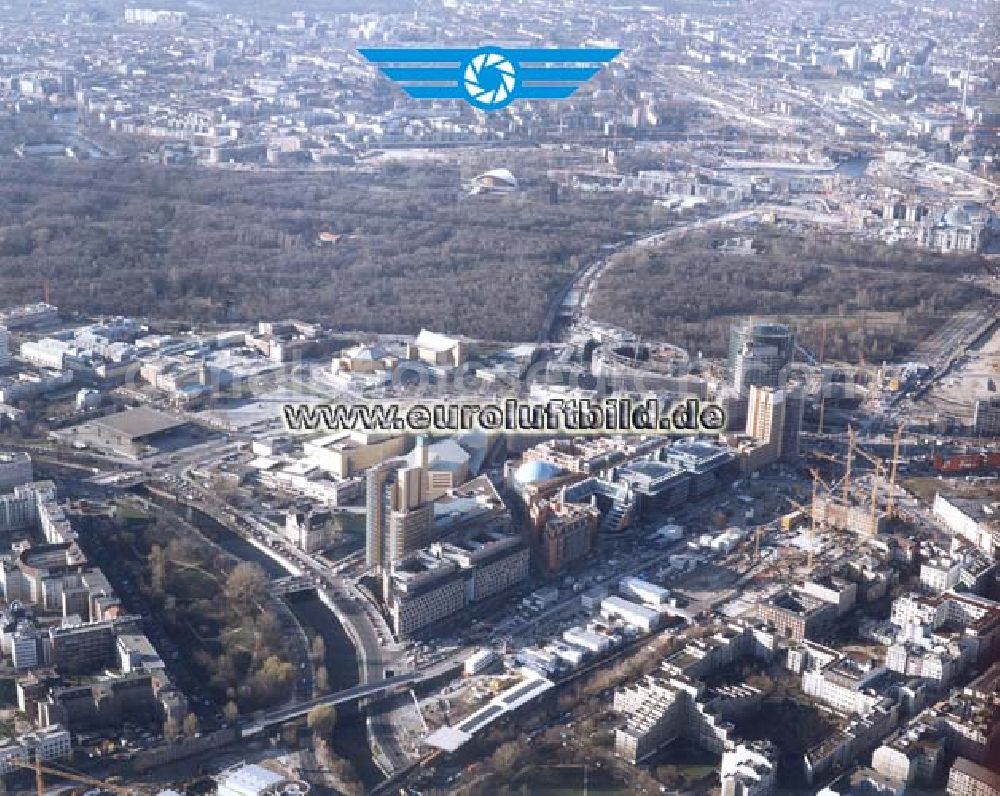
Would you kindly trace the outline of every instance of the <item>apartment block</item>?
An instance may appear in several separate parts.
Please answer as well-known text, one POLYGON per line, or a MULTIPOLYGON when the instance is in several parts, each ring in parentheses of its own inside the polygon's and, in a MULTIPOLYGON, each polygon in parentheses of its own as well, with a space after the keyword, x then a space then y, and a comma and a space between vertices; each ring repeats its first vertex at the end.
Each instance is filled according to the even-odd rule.
POLYGON ((138 634, 141 623, 140 617, 129 617, 50 628, 49 637, 52 664, 63 674, 84 674, 91 673, 105 667, 115 667, 119 661, 118 657, 117 638, 119 634, 138 634))
POLYGON ((42 727, 33 732, 0 741, 0 776, 32 768, 36 759, 46 762, 68 759, 71 755, 71 737, 68 731, 57 725, 42 727))
POLYGON ((815 638, 831 623, 837 612, 836 608, 833 604, 806 593, 790 590, 785 590, 757 603, 755 613, 757 618, 772 625, 783 638, 800 641, 806 638, 815 638))
POLYGON ((641 762, 670 743, 682 737, 700 747, 717 754, 735 747, 731 737, 733 726, 710 709, 702 700, 706 690, 703 684, 680 676, 665 676, 647 675, 643 680, 619 688, 614 695, 614 710, 626 716, 625 726, 615 730, 615 753, 632 764, 641 762))
POLYGON ((722 796, 769 796, 774 792, 777 778, 777 750, 767 741, 748 744, 739 744, 732 750, 723 751, 720 767, 720 776, 722 784, 722 796))
POLYGON ((934 784, 944 760, 945 744, 943 733, 933 725, 920 722, 915 722, 888 739, 872 753, 872 768, 895 783, 918 786, 928 786, 934 784))
POLYGON ((460 612, 467 607, 523 583, 529 575, 529 552, 519 537, 502 531, 483 529, 447 543, 437 543, 397 561, 384 573, 383 591, 395 634, 399 636, 408 636, 421 629, 460 612))
POLYGON ((1000 796, 1000 773, 964 758, 958 757, 950 770, 947 785, 947 793, 951 796, 1000 796))

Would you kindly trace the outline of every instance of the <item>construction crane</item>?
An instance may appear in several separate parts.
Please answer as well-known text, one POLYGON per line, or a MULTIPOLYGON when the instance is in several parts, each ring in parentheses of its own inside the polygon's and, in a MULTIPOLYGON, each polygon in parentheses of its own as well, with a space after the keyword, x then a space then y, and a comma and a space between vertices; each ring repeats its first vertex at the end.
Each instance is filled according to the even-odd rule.
POLYGON ((890 477, 888 486, 887 509, 888 515, 892 518, 895 514, 895 486, 898 469, 900 447, 902 435, 904 428, 904 423, 901 419, 898 424, 894 437, 893 444, 893 453, 890 471, 890 477))
POLYGON ((753 562, 756 563, 760 561, 760 539, 764 529, 764 526, 758 525, 754 534, 754 553, 753 562))
MULTIPOLYGON (((814 450, 809 452, 809 455, 815 458, 830 462, 832 464, 840 466, 841 462, 840 458, 832 454, 814 450)), ((828 484, 825 480, 821 482, 826 486, 826 488, 832 496, 836 490, 842 484, 840 479, 828 484)))
POLYGON ((851 474, 855 440, 853 427, 848 424, 848 448, 845 461, 845 471, 842 490, 844 504, 848 506, 851 486, 851 474))
POLYGON ((816 500, 818 496, 818 488, 820 484, 825 488, 828 494, 832 497, 834 493, 834 487, 824 479, 816 468, 809 468, 809 471, 812 476, 813 480, 811 503, 812 513, 812 531, 815 532, 816 520, 816 500))
POLYGON ((878 535, 878 486, 879 482, 883 477, 883 465, 880 463, 875 464, 876 470, 872 483, 871 494, 870 517, 871 528, 870 532, 873 537, 878 535))
POLYGON ((840 465, 840 460, 837 456, 821 451, 814 450, 809 452, 809 455, 815 458, 824 460, 836 464, 840 465))
POLYGON ((782 530, 791 530, 791 526, 796 518, 795 513, 802 517, 806 517, 809 512, 804 505, 789 496, 785 496, 785 498, 793 508, 796 511, 782 516, 780 522, 782 530))
POLYGON ((870 454, 859 447, 856 452, 870 462, 875 467, 875 473, 872 480, 870 518, 872 536, 877 535, 878 527, 878 485, 880 480, 882 480, 884 471, 884 465, 881 459, 870 454))
POLYGON ((885 482, 886 463, 880 458, 872 455, 857 446, 856 451, 875 466, 875 474, 872 481, 871 510, 872 534, 876 535, 878 526, 877 509, 879 482, 885 484, 884 490, 887 494, 887 514, 891 517, 894 511, 893 501, 894 487, 898 464, 900 441, 904 424, 900 422, 894 437, 893 456, 890 468, 890 477, 888 483, 885 482))
POLYGON ((37 796, 45 796, 45 786, 44 775, 47 774, 67 780, 73 781, 124 796, 145 796, 144 789, 116 784, 101 780, 79 773, 56 768, 50 764, 43 766, 40 754, 37 750, 34 761, 21 760, 15 757, 7 760, 9 764, 34 771, 37 796))
POLYGON ((822 477, 816 468, 809 468, 813 481, 811 503, 808 558, 807 559, 807 572, 811 577, 814 565, 814 548, 816 540, 816 524, 818 488, 820 484, 824 485, 829 493, 832 495, 832 489, 822 477))
POLYGON ((875 468, 877 472, 881 472, 884 468, 884 463, 880 458, 871 454, 860 447, 856 447, 855 452, 869 462, 875 468))

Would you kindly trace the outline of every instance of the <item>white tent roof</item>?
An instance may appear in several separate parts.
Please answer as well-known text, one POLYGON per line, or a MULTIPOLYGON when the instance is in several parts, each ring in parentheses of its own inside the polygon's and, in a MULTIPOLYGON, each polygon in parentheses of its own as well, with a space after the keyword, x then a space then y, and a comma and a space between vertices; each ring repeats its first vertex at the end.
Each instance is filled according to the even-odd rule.
POLYGON ((420 348, 429 349, 438 352, 445 352, 450 350, 460 343, 458 340, 433 332, 423 329, 417 337, 414 343, 420 348))

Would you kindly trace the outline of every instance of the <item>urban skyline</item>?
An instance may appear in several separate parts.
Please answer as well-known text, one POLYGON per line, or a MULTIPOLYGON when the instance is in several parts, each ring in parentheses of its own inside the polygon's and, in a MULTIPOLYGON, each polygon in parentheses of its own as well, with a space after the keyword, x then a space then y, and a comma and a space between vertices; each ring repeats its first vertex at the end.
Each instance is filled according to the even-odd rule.
POLYGON ((0 8, 0 504, 0 776, 11 791, 243 796, 342 794, 666 793, 723 796, 899 794, 1000 795, 1000 60, 1000 5, 995 0, 839 4, 777 0, 599 5, 586 0, 490 7, 449 0, 344 5, 69 0, 0 8), (447 68, 429 59, 439 50, 464 54, 447 68), (670 422, 643 434, 636 417, 670 422))

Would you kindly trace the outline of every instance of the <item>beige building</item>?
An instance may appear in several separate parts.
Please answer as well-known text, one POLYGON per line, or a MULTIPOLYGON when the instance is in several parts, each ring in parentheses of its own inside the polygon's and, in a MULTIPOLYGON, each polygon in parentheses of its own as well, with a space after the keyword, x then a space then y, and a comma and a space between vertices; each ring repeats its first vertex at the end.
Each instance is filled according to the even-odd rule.
POLYGON ((746 435, 770 447, 770 455, 775 459, 795 459, 799 453, 799 445, 804 407, 804 401, 799 391, 791 389, 779 389, 763 386, 751 386, 749 390, 746 423, 746 435))
POLYGON ((814 516, 817 524, 825 524, 840 529, 863 535, 876 535, 884 531, 888 520, 888 514, 883 510, 877 508, 873 515, 871 505, 867 502, 857 505, 850 503, 844 503, 841 499, 831 496, 818 496, 814 504, 814 516))
POLYGON ((767 387, 750 386, 749 393, 746 428, 747 435, 775 446, 777 455, 780 455, 780 445, 783 426, 785 409, 784 394, 783 390, 767 387))
POLYGON ((328 435, 303 443, 303 449, 306 456, 320 468, 340 478, 348 478, 404 453, 407 445, 407 438, 403 435, 358 431, 351 431, 328 435))
POLYGON ((523 582, 529 575, 529 553, 520 536, 500 530, 481 529, 470 533, 451 543, 437 543, 418 551, 395 563, 386 575, 384 591, 394 630, 397 636, 404 637, 450 616, 473 604, 505 591, 523 582))
POLYGON ((412 465, 423 468, 425 480, 424 488, 427 500, 436 500, 469 480, 471 456, 458 442, 450 438, 429 444, 421 437, 408 457, 412 465))
POLYGON ((332 360, 332 369, 335 374, 352 374, 368 376, 392 370, 398 362, 398 358, 379 345, 366 345, 362 344, 344 351, 332 360))
POLYGON ((368 470, 366 488, 367 522, 366 535, 366 561, 369 566, 384 567, 429 544, 433 527, 434 512, 427 487, 426 458, 426 446, 420 444, 415 451, 418 455, 415 465, 406 457, 391 459, 368 470))
POLYGON ((813 637, 832 622, 836 614, 836 606, 812 595, 802 592, 798 592, 788 589, 756 604, 755 612, 758 618, 772 625, 781 637, 798 641, 813 637))
POLYGON ((436 366, 459 367, 465 362, 466 356, 465 346, 461 341, 427 330, 422 330, 413 343, 407 344, 407 358, 413 360, 436 366))

